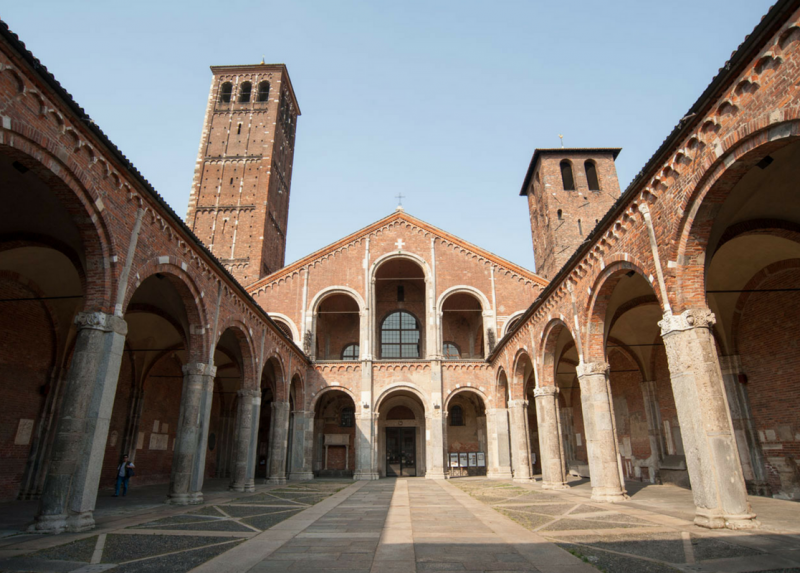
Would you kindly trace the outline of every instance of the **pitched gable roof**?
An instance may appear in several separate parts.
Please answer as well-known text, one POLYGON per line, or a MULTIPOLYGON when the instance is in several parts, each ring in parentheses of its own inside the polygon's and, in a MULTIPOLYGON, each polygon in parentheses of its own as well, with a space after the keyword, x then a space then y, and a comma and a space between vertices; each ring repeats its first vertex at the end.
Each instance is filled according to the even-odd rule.
POLYGON ((299 271, 304 267, 328 256, 332 253, 366 237, 379 230, 401 221, 420 228, 436 236, 442 240, 451 242, 472 253, 490 261, 499 267, 517 274, 542 286, 548 285, 548 281, 542 278, 531 271, 513 263, 456 236, 446 232, 401 210, 397 210, 388 216, 294 262, 267 276, 263 277, 246 287, 250 293, 285 276, 299 271))

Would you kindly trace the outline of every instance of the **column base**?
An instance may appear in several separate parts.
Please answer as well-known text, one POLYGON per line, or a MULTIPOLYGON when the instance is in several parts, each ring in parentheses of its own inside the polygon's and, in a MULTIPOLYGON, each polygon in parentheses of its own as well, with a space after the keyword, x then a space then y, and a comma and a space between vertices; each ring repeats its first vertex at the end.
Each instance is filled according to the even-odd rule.
POLYGON ((290 473, 288 479, 291 481, 298 481, 313 480, 314 476, 312 472, 306 471, 301 472, 296 472, 290 473))
POLYGON ((435 470, 430 470, 426 472, 425 477, 426 479, 441 480, 447 479, 447 477, 442 469, 437 469, 435 470))
POLYGON ((285 476, 275 476, 267 479, 266 482, 269 485, 284 485, 288 482, 285 476))
POLYGON ((246 486, 243 484, 231 484, 228 489, 230 491, 243 492, 247 491, 246 486))
POLYGON ((93 518, 93 511, 86 511, 69 515, 66 520, 66 530, 70 532, 82 532, 92 530, 95 526, 95 522, 93 518))
POLYGON ((529 477, 515 477, 514 476, 513 481, 517 483, 532 483, 536 481, 533 477, 527 476, 529 477))
POLYGON ((198 505, 204 503, 204 496, 202 491, 198 491, 194 492, 189 492, 189 498, 188 505, 198 505))
POLYGON ((28 527, 28 532, 35 533, 41 533, 60 534, 66 530, 67 514, 58 514, 56 515, 40 515, 36 517, 36 521, 28 527))
POLYGON ((596 502, 613 503, 619 503, 628 500, 629 498, 625 491, 617 490, 610 490, 606 488, 593 488, 592 493, 591 500, 596 502))
POLYGON ((756 514, 727 515, 722 513, 718 513, 712 510, 705 510, 697 508, 694 522, 696 526, 712 529, 729 529, 733 530, 752 529, 756 529, 760 527, 760 523, 756 519, 756 514))
POLYGON ((175 505, 191 505, 191 493, 170 493, 165 501, 166 504, 175 505))
POLYGON ((512 473, 510 468, 497 468, 488 470, 486 477, 489 479, 512 479, 512 473))
POLYGON ((570 489, 569 485, 564 482, 544 482, 543 480, 541 488, 545 490, 565 490, 570 489))
POLYGON ((244 487, 244 491, 247 492, 255 492, 255 481, 254 479, 250 479, 245 483, 244 487))
POLYGON ((369 480, 369 481, 381 479, 378 473, 373 471, 362 471, 358 470, 353 474, 353 479, 359 481, 365 481, 369 480))

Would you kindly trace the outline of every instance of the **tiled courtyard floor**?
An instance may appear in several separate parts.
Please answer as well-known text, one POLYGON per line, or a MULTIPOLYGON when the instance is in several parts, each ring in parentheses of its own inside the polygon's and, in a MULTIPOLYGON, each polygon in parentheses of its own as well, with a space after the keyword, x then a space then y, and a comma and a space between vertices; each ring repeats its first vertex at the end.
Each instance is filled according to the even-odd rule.
POLYGON ((544 492, 537 483, 524 484, 467 477, 443 482, 414 478, 365 482, 319 480, 280 486, 261 486, 252 494, 210 490, 205 506, 174 507, 156 503, 161 491, 144 488, 131 492, 131 505, 109 506, 98 512, 98 528, 90 533, 53 536, 14 534, 9 530, 16 521, 10 510, 0 517, 0 526, 9 531, 0 540, 0 571, 67 572, 85 573, 108 570, 127 572, 313 572, 340 571, 373 573, 459 571, 590 573, 594 571, 663 573, 672 571, 800 573, 800 504, 760 498, 750 498, 763 526, 755 532, 709 531, 694 527, 690 492, 675 487, 630 485, 631 501, 615 505, 590 502, 590 485, 577 481, 568 491, 544 492))

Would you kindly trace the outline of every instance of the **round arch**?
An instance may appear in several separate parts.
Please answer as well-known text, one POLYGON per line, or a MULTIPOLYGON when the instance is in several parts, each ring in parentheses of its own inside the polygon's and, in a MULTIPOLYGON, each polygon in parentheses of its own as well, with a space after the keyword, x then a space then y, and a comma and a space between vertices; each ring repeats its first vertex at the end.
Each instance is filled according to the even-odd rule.
POLYGON ((384 389, 379 395, 375 402, 374 410, 376 414, 380 415, 382 403, 390 398, 393 393, 403 390, 415 395, 419 400, 423 408, 423 414, 426 415, 430 410, 430 406, 425 397, 414 385, 403 383, 396 383, 384 389))
POLYGON ((363 312, 366 306, 362 296, 355 290, 350 287, 339 285, 333 285, 325 288, 317 292, 312 299, 309 307, 313 313, 316 313, 321 303, 330 296, 336 294, 343 294, 352 297, 358 305, 360 311, 363 312))
POLYGON ((236 340, 242 357, 242 389, 258 389, 261 381, 256 379, 256 371, 257 371, 252 339, 250 335, 248 327, 238 319, 229 319, 218 329, 217 338, 212 348, 212 357, 214 351, 218 350, 218 347, 225 333, 231 331, 236 340))
POLYGON ((273 312, 269 312, 268 315, 271 318, 276 319, 286 324, 290 330, 291 334, 292 340, 295 344, 300 345, 302 342, 300 338, 299 331, 296 325, 293 320, 286 315, 281 313, 273 312))
POLYGON ((483 402, 484 408, 489 408, 492 403, 491 398, 484 392, 478 388, 471 386, 463 386, 455 389, 448 393, 443 405, 443 414, 448 411, 449 405, 453 398, 462 393, 473 392, 481 398, 483 402))
POLYGON ((340 386, 326 386, 314 395, 311 398, 308 409, 310 412, 315 412, 319 399, 326 394, 337 391, 342 392, 349 396, 352 400, 357 414, 360 409, 360 405, 356 400, 354 393, 348 388, 340 386))
POLYGON ((511 329, 510 327, 514 325, 514 322, 518 320, 525 312, 525 310, 520 310, 515 312, 508 316, 504 325, 503 328, 502 336, 506 336, 511 329))
POLYGON ((475 296, 480 302, 483 312, 491 311, 491 305, 488 299, 483 292, 476 288, 468 285, 458 285, 449 288, 442 293, 437 300, 436 307, 437 313, 441 313, 443 308, 443 304, 448 297, 454 294, 461 293, 466 293, 475 296))
POLYGON ((378 257, 371 265, 369 278, 370 282, 374 281, 377 270, 386 262, 392 259, 405 259, 415 263, 421 267, 423 271, 426 284, 430 281, 432 272, 426 260, 421 257, 411 252, 399 250, 391 252, 378 257))
POLYGON ((554 374, 556 343, 563 329, 575 340, 574 333, 563 316, 556 318, 550 318, 543 332, 539 347, 541 355, 540 362, 541 366, 540 379, 538 387, 552 386, 556 385, 554 374))

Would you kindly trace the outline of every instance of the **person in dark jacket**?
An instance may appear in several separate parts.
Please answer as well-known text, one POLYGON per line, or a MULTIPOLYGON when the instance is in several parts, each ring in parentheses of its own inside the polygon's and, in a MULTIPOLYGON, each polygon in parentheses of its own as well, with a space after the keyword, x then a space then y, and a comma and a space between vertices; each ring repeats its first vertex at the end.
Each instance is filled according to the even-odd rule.
POLYGON ((134 472, 134 464, 129 461, 127 454, 123 456, 123 460, 120 464, 117 469, 115 492, 114 497, 119 497, 120 487, 122 484, 122 494, 123 498, 127 494, 128 483, 130 478, 134 472))

